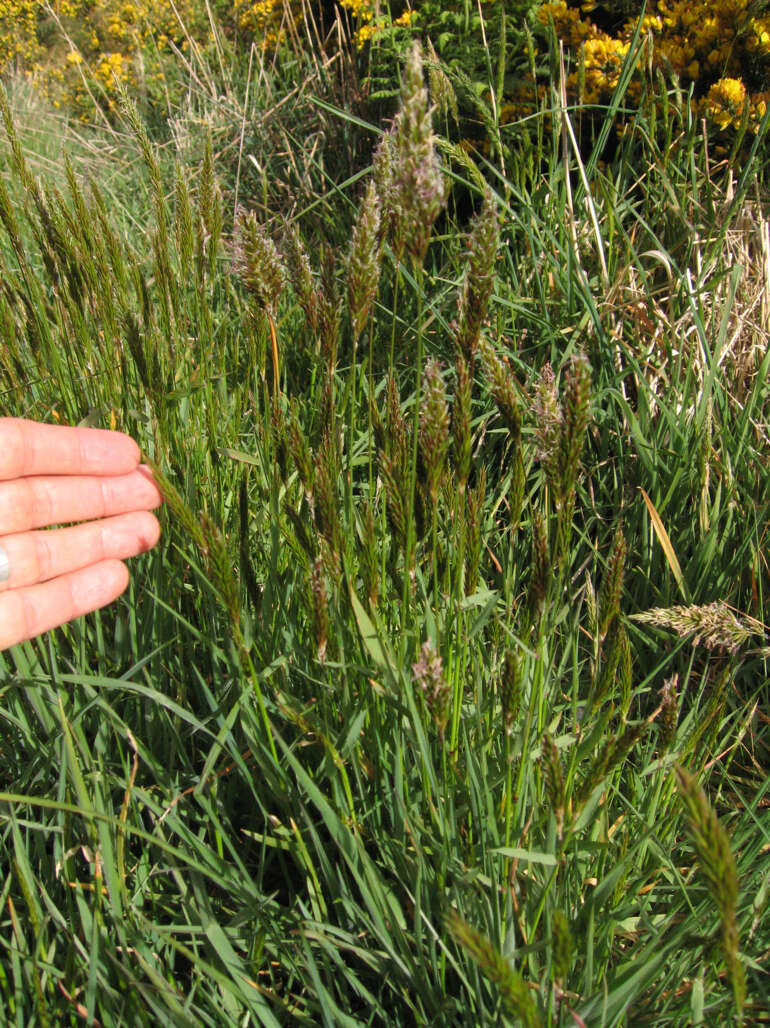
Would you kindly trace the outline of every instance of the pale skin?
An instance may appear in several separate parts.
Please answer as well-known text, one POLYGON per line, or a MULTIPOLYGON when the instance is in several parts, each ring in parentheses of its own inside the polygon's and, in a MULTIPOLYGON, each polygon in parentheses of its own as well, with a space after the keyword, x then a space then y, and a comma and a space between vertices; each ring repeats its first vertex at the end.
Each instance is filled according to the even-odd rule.
POLYGON ((129 573, 123 561, 152 548, 159 539, 160 526, 151 511, 163 502, 149 469, 141 465, 139 447, 128 435, 104 430, 41 424, 21 419, 0 418, 0 542, 8 557, 10 578, 0 584, 0 650, 18 643, 107 605, 119 596, 128 585, 129 573))

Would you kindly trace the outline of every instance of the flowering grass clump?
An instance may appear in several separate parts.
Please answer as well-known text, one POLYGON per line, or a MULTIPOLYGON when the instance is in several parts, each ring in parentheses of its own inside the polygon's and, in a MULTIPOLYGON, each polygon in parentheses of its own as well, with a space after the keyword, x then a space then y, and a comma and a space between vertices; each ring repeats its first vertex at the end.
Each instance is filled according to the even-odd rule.
POLYGON ((400 106, 372 161, 339 182, 339 135, 306 141, 287 110, 298 81, 289 50, 256 65, 248 94, 260 98, 258 127, 220 111, 254 111, 232 91, 211 98, 199 173, 167 156, 180 136, 154 143, 133 105, 120 110, 127 133, 103 133, 131 181, 64 158, 43 173, 27 139, 40 104, 25 110, 22 135, 0 88, 4 173, 0 177, 0 386, 8 415, 122 428, 136 437, 164 495, 164 542, 135 565, 129 597, 49 637, 0 654, 0 881, 0 1006, 24 1024, 135 1024, 364 1025, 651 1025, 760 1023, 766 1009, 770 862, 762 816, 768 793, 768 469, 770 236, 755 147, 729 192, 700 160, 699 126, 666 148, 653 132, 631 131, 604 164, 570 162, 571 121, 538 113, 539 150, 489 148, 486 177, 440 135, 428 48, 407 55, 400 106), (292 120, 293 157, 303 147, 319 178, 300 186, 301 154, 283 212, 271 207, 270 125, 292 120), (245 166, 260 157, 263 196, 242 176, 234 196, 222 180, 224 126, 236 126, 245 166))

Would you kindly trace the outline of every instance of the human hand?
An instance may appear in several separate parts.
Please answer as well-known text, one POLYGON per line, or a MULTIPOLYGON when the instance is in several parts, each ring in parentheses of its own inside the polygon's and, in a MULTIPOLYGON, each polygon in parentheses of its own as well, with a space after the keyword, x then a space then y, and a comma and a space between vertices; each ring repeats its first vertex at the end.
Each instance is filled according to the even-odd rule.
POLYGON ((140 449, 129 436, 104 430, 41 424, 22 419, 0 418, 0 649, 14 645, 114 601, 128 586, 129 574, 122 560, 152 548, 159 539, 160 525, 150 511, 163 501, 148 469, 139 465, 140 449), (48 526, 81 521, 86 523, 42 532, 48 526))

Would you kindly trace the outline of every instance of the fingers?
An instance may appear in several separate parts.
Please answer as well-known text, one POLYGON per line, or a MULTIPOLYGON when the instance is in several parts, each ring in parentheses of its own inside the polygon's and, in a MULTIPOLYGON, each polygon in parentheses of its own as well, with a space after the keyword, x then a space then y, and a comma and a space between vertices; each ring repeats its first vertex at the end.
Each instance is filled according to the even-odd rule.
POLYGON ((121 433, 98 429, 41 424, 23 419, 0 418, 0 481, 36 475, 123 475, 137 467, 140 457, 139 447, 131 438, 121 433))
POLYGON ((52 531, 27 532, 3 537, 0 542, 7 555, 9 568, 9 579, 0 585, 0 592, 41 583, 109 559, 125 559, 149 550, 158 542, 160 527, 156 518, 148 512, 141 511, 52 531))
POLYGON ((101 518, 132 511, 151 509, 161 505, 162 497, 147 468, 141 467, 127 474, 98 477, 33 477, 0 482, 0 535, 14 533, 61 523, 101 518))
POLYGON ((58 626, 72 619, 102 607, 116 599, 125 589, 129 580, 128 569, 118 560, 109 560, 41 584, 13 590, 0 595, 0 649, 14 645, 58 626))

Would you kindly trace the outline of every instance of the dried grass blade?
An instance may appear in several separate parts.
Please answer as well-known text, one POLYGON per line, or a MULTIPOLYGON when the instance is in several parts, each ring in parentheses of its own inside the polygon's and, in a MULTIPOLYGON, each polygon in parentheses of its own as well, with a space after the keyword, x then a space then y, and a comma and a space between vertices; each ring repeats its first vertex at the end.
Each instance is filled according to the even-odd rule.
POLYGON ((690 597, 679 562, 667 531, 660 516, 646 491, 640 487, 640 491, 648 510, 653 528, 685 602, 690 603, 690 597))

